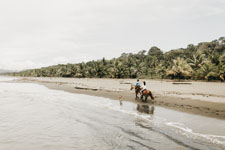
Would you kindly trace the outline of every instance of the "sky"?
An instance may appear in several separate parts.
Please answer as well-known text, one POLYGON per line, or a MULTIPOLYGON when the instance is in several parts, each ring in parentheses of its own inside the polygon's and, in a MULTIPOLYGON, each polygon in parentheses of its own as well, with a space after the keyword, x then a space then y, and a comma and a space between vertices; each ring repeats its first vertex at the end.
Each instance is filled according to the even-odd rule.
POLYGON ((36 68, 57 64, 85 62, 100 59, 104 57, 108 59, 119 56, 123 53, 136 53, 141 50, 149 50, 151 46, 156 46, 165 52, 174 49, 187 47, 188 44, 195 44, 206 41, 211 41, 225 35, 225 0, 128 0, 18 0, 0 0, 0 69, 15 70, 20 70, 36 68))

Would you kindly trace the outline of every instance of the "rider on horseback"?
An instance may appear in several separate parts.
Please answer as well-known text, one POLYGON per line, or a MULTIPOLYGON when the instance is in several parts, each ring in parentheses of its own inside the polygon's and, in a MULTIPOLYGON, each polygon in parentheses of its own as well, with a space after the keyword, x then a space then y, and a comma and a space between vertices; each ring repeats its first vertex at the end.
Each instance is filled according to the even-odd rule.
POLYGON ((143 94, 146 89, 146 83, 147 82, 143 81, 143 86, 142 91, 141 89, 142 94, 143 96, 143 94))
POLYGON ((137 83, 136 84, 135 89, 137 89, 141 87, 141 82, 140 84, 139 79, 137 79, 137 83))

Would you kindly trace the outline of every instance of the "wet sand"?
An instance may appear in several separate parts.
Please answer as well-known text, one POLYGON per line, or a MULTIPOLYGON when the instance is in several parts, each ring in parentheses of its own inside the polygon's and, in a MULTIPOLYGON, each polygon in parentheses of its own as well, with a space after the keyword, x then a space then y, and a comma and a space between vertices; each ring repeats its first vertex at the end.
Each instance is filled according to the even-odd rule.
MULTIPOLYGON (((223 119, 225 119, 225 84, 217 82, 177 82, 171 81, 149 80, 145 80, 147 83, 147 89, 151 90, 155 98, 154 102, 150 101, 150 96, 147 102, 157 105, 177 110, 191 113, 223 119)), ((97 96, 118 100, 125 101, 130 101, 136 103, 142 103, 141 100, 135 100, 135 92, 130 90, 131 84, 135 84, 136 80, 132 79, 88 79, 66 78, 29 78, 19 78, 13 81, 14 82, 37 83, 45 86, 51 89, 58 90, 62 90, 68 92, 82 94, 97 96)))

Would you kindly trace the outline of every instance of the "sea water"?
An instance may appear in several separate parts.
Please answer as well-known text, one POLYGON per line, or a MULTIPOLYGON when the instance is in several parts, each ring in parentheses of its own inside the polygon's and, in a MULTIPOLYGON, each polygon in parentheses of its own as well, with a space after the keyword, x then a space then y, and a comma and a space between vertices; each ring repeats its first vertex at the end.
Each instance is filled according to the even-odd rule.
POLYGON ((153 150, 221 150, 225 149, 225 121, 213 118, 205 117, 176 111, 156 106, 119 101, 99 97, 68 93, 67 92, 52 90, 40 85, 28 83, 17 83, 3 82, 14 78, 0 78, 0 150, 71 150, 85 150, 89 149, 94 150, 124 149, 153 150))

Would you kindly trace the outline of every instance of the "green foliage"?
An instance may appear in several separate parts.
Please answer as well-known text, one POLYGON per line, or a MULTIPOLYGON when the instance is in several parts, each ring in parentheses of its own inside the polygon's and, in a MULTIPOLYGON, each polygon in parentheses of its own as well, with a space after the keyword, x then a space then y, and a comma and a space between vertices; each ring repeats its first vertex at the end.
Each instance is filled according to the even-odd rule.
POLYGON ((28 70, 17 73, 12 73, 9 75, 20 76, 47 77, 65 77, 86 78, 84 77, 93 78, 152 78, 163 79, 167 78, 174 79, 182 79, 205 80, 216 80, 225 81, 225 38, 222 37, 217 40, 210 42, 204 42, 197 45, 189 44, 187 47, 169 51, 165 53, 155 46, 151 47, 148 51, 142 50, 135 54, 129 53, 123 53, 120 57, 109 60, 103 59, 95 61, 90 61, 86 63, 70 64, 61 64, 53 66, 37 69, 28 70))
POLYGON ((191 67, 184 59, 185 58, 182 58, 178 57, 178 58, 173 60, 173 62, 170 67, 166 72, 167 76, 171 76, 173 78, 171 79, 176 78, 181 79, 190 78, 192 74, 193 71, 191 67))

